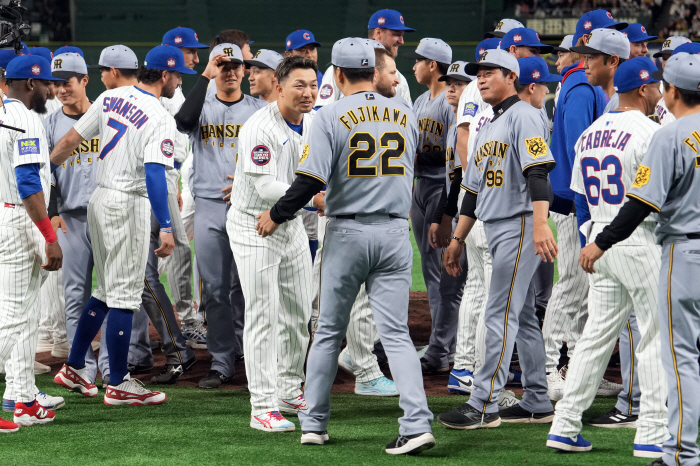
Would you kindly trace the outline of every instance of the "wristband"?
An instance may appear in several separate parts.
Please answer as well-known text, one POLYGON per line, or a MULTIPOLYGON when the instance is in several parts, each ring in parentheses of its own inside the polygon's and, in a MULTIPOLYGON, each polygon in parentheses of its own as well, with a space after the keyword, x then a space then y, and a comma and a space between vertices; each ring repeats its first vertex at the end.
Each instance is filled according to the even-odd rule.
POLYGON ((47 243, 53 243, 57 241, 57 237, 52 224, 48 216, 37 222, 35 224, 42 234, 45 239, 47 243))
POLYGON ((168 227, 166 228, 160 228, 160 231, 163 232, 168 233, 172 233, 173 231, 172 232, 172 227, 168 227))
POLYGON ((456 236, 451 237, 453 238, 451 239, 456 240, 461 244, 465 244, 465 240, 463 240, 456 236))

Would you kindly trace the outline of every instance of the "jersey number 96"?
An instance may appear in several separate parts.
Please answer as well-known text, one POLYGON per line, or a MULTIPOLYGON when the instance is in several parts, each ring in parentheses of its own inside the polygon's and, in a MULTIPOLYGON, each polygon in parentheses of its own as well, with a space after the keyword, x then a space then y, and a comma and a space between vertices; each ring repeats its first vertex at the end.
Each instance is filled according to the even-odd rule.
POLYGON ((486 186, 489 188, 495 187, 499 187, 503 186, 504 179, 503 176, 503 172, 500 168, 495 170, 487 170, 485 174, 486 178, 486 186))
MULTIPOLYGON (((359 165, 358 162, 372 159, 376 153, 377 146, 375 137, 372 134, 364 132, 356 132, 349 140, 348 144, 350 149, 355 149, 348 155, 348 177, 377 177, 377 166, 369 164, 365 165, 359 165)), ((405 176, 405 166, 390 165, 392 160, 401 158, 405 150, 405 139, 401 133, 397 132, 386 132, 380 138, 380 148, 385 149, 380 156, 380 176, 405 176)))

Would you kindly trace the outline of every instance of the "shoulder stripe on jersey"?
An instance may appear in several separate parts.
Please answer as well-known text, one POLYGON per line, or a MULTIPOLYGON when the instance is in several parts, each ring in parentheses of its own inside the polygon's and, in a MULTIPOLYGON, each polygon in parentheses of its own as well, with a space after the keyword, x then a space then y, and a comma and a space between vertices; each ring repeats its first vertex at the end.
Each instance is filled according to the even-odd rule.
POLYGON ((460 183, 460 187, 466 191, 470 193, 478 196, 478 192, 472 190, 461 184, 460 183))
POLYGON ((315 175, 310 174, 301 170, 297 170, 296 172, 297 176, 298 174, 302 174, 310 177, 322 182, 322 183, 327 184, 327 181, 315 175))
POLYGON ((525 172, 528 168, 539 165, 546 164, 551 164, 555 165, 557 163, 554 161, 544 161, 542 162, 538 162, 528 165, 524 168, 523 168, 522 172, 525 172))
POLYGON ((642 202, 653 208, 656 212, 660 212, 660 208, 659 208, 650 202, 643 199, 633 194, 629 194, 628 192, 627 197, 632 198, 633 198, 642 202))

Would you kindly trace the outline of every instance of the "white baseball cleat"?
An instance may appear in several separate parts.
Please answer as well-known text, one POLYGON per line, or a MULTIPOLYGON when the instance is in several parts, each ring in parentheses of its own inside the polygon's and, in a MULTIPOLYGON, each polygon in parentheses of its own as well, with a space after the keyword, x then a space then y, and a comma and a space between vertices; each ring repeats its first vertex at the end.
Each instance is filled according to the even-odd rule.
POLYGON ((161 392, 151 391, 145 388, 142 382, 138 379, 132 379, 128 373, 121 383, 116 386, 111 385, 107 385, 106 392, 104 399, 104 403, 108 405, 155 405, 163 403, 167 400, 167 395, 161 392))
POLYGON ((354 375, 356 368, 352 359, 349 353, 347 345, 340 353, 338 358, 338 362, 339 368, 351 375, 355 376, 354 375))
POLYGON ((38 342, 36 352, 38 354, 52 351, 53 347, 53 340, 51 339, 39 339, 38 342))
POLYGON ((50 372, 51 368, 47 365, 45 365, 36 361, 34 361, 34 365, 33 366, 35 375, 40 374, 46 374, 50 372))
POLYGON ((88 397, 96 397, 98 390, 94 383, 91 383, 88 379, 86 368, 76 369, 64 364, 60 371, 54 378, 54 382, 71 390, 76 391, 88 397))
POLYGON ((515 396, 514 391, 503 389, 501 389, 500 393, 499 391, 498 402, 499 410, 504 410, 516 405, 521 401, 515 396))
POLYGON ((326 431, 308 431, 302 433, 301 440, 301 445, 324 445, 325 442, 329 441, 329 436, 326 431))
POLYGON ((563 394, 565 381, 562 375, 562 370, 558 371, 553 371, 547 374, 548 394, 549 398, 553 401, 558 401, 563 398, 563 394))
POLYGON ((295 425, 283 417, 279 411, 272 411, 257 415, 251 416, 250 427, 259 430, 267 432, 289 432, 295 430, 295 425))
POLYGON ((40 392, 35 395, 35 399, 40 405, 46 409, 52 410, 56 410, 61 408, 65 405, 65 401, 63 397, 58 397, 52 396, 42 392, 40 392))
POLYGON ((367 382, 355 382, 355 394, 367 396, 380 396, 387 397, 400 395, 396 387, 395 382, 384 376, 378 378, 367 382))
POLYGON ((609 381, 605 379, 602 379, 596 394, 596 396, 609 397, 613 397, 618 395, 622 391, 624 387, 620 384, 614 383, 609 381))
POLYGON ((301 410, 307 410, 308 407, 303 394, 299 394, 296 398, 286 399, 278 399, 278 408, 281 413, 292 414, 297 414, 301 410))
POLYGON ((56 343, 52 346, 51 356, 55 358, 64 359, 68 358, 70 351, 70 345, 67 340, 62 342, 56 343))

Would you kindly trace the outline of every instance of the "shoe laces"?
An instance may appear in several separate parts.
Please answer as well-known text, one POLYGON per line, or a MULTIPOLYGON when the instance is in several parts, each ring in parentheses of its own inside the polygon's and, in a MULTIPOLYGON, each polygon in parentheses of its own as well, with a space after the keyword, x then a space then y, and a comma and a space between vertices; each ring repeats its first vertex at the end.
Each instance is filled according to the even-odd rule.
POLYGON ((558 372, 559 376, 563 379, 565 379, 566 373, 568 369, 568 365, 564 365, 558 372))
POLYGON ((38 392, 36 395, 36 397, 43 398, 45 399, 49 397, 48 396, 46 393, 42 392, 38 392))
POLYGON ((272 420, 273 419, 280 421, 283 421, 284 419, 284 418, 279 411, 273 411, 269 413, 272 420))
POLYGON ((129 379, 131 380, 126 380, 122 383, 126 383, 130 385, 132 391, 135 393, 140 395, 150 393, 150 390, 146 389, 144 384, 141 380, 134 378, 129 379))
POLYGON ((399 435, 396 441, 396 447, 400 447, 407 443, 410 439, 404 436, 400 435, 399 435))

